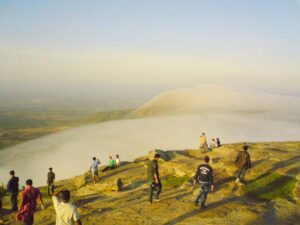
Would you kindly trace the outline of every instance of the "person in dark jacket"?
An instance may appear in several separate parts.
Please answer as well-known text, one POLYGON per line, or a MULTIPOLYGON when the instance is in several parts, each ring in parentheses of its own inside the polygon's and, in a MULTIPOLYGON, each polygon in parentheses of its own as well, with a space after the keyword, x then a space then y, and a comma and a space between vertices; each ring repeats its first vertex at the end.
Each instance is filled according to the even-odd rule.
POLYGON ((156 195, 154 201, 159 201, 159 196, 161 192, 162 188, 162 185, 160 180, 159 173, 158 161, 160 157, 160 155, 159 154, 155 154, 154 159, 149 161, 148 170, 148 179, 150 186, 149 199, 149 203, 152 204, 153 200, 153 195, 154 191, 156 191, 156 195))
POLYGON ((250 155, 247 151, 248 151, 248 147, 246 144, 240 152, 239 152, 237 157, 235 161, 235 164, 238 169, 237 175, 236 178, 236 183, 238 183, 240 185, 244 185, 245 181, 245 175, 249 168, 250 170, 251 166, 251 162, 250 155))
POLYGON ((49 196, 54 193, 55 186, 54 185, 55 177, 55 173, 53 172, 53 168, 49 168, 49 171, 47 175, 47 179, 48 191, 48 196, 49 196))
POLYGON ((213 174, 213 170, 209 164, 209 160, 210 160, 208 156, 205 156, 204 161, 204 163, 199 165, 196 172, 194 179, 194 183, 199 182, 200 184, 200 190, 195 200, 195 204, 197 207, 200 199, 201 205, 201 209, 205 209, 206 208, 205 204, 206 202, 207 196, 209 192, 214 190, 213 174))
POLYGON ((10 199, 13 212, 14 211, 18 211, 18 203, 17 198, 18 200, 19 184, 19 178, 15 176, 15 172, 13 171, 14 170, 10 171, 11 178, 8 183, 7 185, 7 189, 10 195, 10 199))

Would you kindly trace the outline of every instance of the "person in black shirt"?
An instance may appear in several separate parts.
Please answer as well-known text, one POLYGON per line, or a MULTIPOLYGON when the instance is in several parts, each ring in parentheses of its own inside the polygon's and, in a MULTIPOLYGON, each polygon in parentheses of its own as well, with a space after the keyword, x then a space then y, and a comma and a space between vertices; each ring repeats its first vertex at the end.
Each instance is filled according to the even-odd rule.
POLYGON ((199 194, 198 194, 196 199, 195 200, 195 204, 197 207, 200 199, 202 209, 206 208, 205 203, 209 192, 214 190, 213 175, 213 171, 210 165, 209 164, 209 160, 210 160, 208 156, 205 156, 204 161, 204 163, 199 165, 196 172, 194 179, 195 184, 197 182, 201 183, 200 184, 200 189, 199 194))
POLYGON ((154 159, 150 161, 149 160, 148 171, 148 178, 150 185, 149 200, 150 204, 152 204, 153 198, 153 192, 156 191, 156 197, 154 201, 159 201, 159 196, 161 192, 162 188, 162 185, 159 176, 158 160, 160 157, 160 155, 159 154, 155 154, 154 159))
POLYGON ((48 196, 50 196, 50 191, 52 195, 54 192, 55 187, 54 186, 55 177, 55 173, 54 173, 52 168, 49 168, 49 171, 47 175, 48 192, 48 196))
POLYGON ((10 195, 10 199, 13 212, 14 211, 18 211, 18 205, 17 198, 18 200, 19 183, 19 178, 15 176, 15 172, 12 170, 11 172, 10 170, 11 179, 9 181, 7 185, 7 189, 10 195))

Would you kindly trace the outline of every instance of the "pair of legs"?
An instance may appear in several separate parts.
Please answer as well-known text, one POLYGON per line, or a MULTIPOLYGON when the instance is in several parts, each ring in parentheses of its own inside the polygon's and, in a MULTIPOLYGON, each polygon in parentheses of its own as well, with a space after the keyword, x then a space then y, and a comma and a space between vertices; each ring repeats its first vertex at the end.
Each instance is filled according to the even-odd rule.
POLYGON ((205 208, 205 201, 206 203, 207 196, 211 189, 211 184, 209 183, 201 183, 200 186, 200 190, 195 200, 195 203, 197 206, 200 200, 201 206, 201 208, 205 208))
POLYGON ((92 171, 92 178, 94 183, 98 182, 100 179, 98 173, 98 171, 92 171))
POLYGON ((151 182, 150 185, 149 200, 150 203, 154 202, 153 201, 153 195, 155 190, 156 192, 155 198, 158 200, 162 189, 162 185, 161 182, 157 183, 159 184, 151 182))
POLYGON ((18 193, 11 193, 10 195, 10 199, 13 212, 14 211, 18 211, 18 203, 17 199, 18 197, 18 193))
POLYGON ((48 184, 48 196, 49 196, 54 193, 55 187, 54 188, 54 183, 50 183, 52 184, 48 184))
POLYGON ((23 225, 33 225, 34 219, 33 215, 32 217, 28 218, 28 221, 23 221, 23 225))
POLYGON ((200 149, 202 153, 208 152, 208 148, 207 144, 204 144, 200 146, 200 149))
POLYGON ((245 175, 248 169, 247 167, 242 167, 242 168, 238 170, 237 175, 238 176, 236 176, 238 180, 236 180, 242 183, 246 182, 245 181, 245 175))

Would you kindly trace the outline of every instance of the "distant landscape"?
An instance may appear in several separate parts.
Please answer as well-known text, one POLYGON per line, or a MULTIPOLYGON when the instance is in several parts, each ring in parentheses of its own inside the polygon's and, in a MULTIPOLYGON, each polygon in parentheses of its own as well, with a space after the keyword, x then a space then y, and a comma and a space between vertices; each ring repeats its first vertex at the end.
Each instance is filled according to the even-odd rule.
POLYGON ((132 110, 116 110, 100 112, 79 110, 60 110, 38 111, 37 110, 11 111, 0 111, 0 150, 20 143, 26 141, 38 138, 48 134, 83 125, 121 119, 125 117, 132 110))

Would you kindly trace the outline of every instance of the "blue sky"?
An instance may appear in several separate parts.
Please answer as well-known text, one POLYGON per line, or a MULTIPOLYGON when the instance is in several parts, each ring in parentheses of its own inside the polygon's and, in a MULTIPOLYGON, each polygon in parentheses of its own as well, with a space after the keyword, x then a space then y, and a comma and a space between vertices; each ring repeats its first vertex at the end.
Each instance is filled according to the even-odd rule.
POLYGON ((299 65, 300 53, 300 2, 296 0, 205 0, 183 1, 175 0, 155 1, 112 0, 102 1, 53 0, 45 1, 0 1, 0 83, 4 84, 33 81, 46 85, 73 82, 80 84, 103 83, 111 84, 115 83, 135 85, 153 85, 190 86, 211 83, 239 85, 254 87, 296 91, 300 84, 300 69, 299 65))

